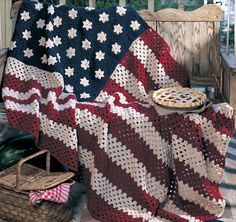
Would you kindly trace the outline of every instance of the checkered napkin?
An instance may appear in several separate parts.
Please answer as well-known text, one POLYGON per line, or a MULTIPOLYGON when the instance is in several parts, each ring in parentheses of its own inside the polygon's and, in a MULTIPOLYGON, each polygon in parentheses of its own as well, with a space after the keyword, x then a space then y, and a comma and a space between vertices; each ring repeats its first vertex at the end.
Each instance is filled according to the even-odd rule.
POLYGON ((40 191, 35 192, 31 191, 29 195, 30 199, 30 203, 33 205, 37 204, 35 203, 39 203, 43 200, 46 200, 55 202, 59 203, 63 203, 67 202, 69 196, 70 188, 70 184, 66 183, 59 185, 53 189, 40 191))

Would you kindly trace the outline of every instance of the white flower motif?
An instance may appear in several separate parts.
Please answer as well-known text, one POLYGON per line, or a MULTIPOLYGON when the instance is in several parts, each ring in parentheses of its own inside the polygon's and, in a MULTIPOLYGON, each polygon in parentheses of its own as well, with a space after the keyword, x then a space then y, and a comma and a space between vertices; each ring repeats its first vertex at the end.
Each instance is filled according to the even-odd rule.
POLYGON ((46 26, 46 30, 51 31, 53 31, 53 26, 52 22, 49 22, 46 26))
POLYGON ((17 47, 16 45, 16 41, 11 41, 10 45, 9 50, 12 50, 17 47))
POLYGON ((95 8, 93 7, 85 7, 86 10, 89 11, 95 10, 95 8))
POLYGON ((34 54, 33 55, 33 50, 28 48, 25 50, 23 50, 24 56, 25 57, 31 58, 34 54))
POLYGON ((74 89, 74 87, 69 84, 65 85, 65 90, 70 93, 73 93, 74 89))
POLYGON ((72 28, 68 30, 68 37, 72 39, 76 37, 77 35, 77 30, 73 28, 72 28))
POLYGON ((42 3, 38 3, 36 4, 35 5, 35 9, 39 11, 43 8, 43 4, 42 3))
POLYGON ((91 42, 86 39, 83 41, 82 42, 82 48, 86 50, 90 49, 91 47, 91 42))
POLYGON ((54 26, 58 27, 57 28, 61 25, 62 25, 62 18, 61 18, 58 16, 53 19, 54 26))
POLYGON ((81 67, 85 70, 87 70, 90 66, 90 62, 86 59, 85 59, 81 61, 81 67))
POLYGON ((46 48, 53 48, 54 46, 54 42, 50 39, 47 40, 45 46, 46 44, 46 48))
POLYGON ((99 22, 100 20, 103 24, 104 23, 109 21, 109 14, 108 14, 104 12, 101 14, 99 14, 99 22))
POLYGON ((134 31, 139 30, 140 26, 140 25, 136 19, 135 21, 131 21, 130 27, 134 30, 134 31))
POLYGON ((22 20, 26 21, 30 19, 30 17, 29 12, 23 11, 21 14, 21 20, 22 20))
POLYGON ((121 16, 125 15, 127 10, 128 9, 126 9, 123 7, 117 6, 117 8, 116 13, 120 15, 121 16))
POLYGON ((54 37, 53 38, 53 43, 57 46, 59 46, 61 43, 62 45, 61 38, 57 36, 56 36, 54 37))
POLYGON ((118 35, 123 32, 123 27, 119 24, 117 25, 115 25, 114 28, 113 32, 117 34, 118 35))
POLYGON ((116 43, 112 45, 112 49, 113 53, 117 55, 117 54, 121 52, 121 45, 120 45, 116 43))
POLYGON ((65 76, 66 74, 69 78, 70 77, 74 75, 74 68, 68 67, 69 68, 65 69, 65 76))
POLYGON ((104 71, 103 71, 100 69, 99 69, 95 71, 95 78, 100 79, 104 77, 104 71))
POLYGON ((82 92, 84 93, 80 94, 80 97, 81 99, 85 99, 90 98, 90 94, 88 93, 82 92))
POLYGON ((66 50, 67 54, 67 57, 71 59, 74 55, 75 57, 75 49, 71 47, 70 48, 66 50))
POLYGON ((53 15, 55 11, 53 6, 52 5, 48 7, 48 13, 52 15, 53 15))
POLYGON ((32 38, 31 31, 25 30, 26 31, 22 32, 23 38, 27 40, 30 40, 28 39, 32 38))
POLYGON ((44 47, 46 43, 46 38, 45 37, 41 37, 39 40, 39 46, 40 46, 44 47))
POLYGON ((97 34, 97 40, 101 42, 101 43, 106 41, 106 35, 107 37, 106 33, 104 33, 103 31, 97 34))
POLYGON ((88 31, 90 29, 92 29, 92 22, 90 22, 90 21, 86 19, 87 20, 83 21, 83 28, 84 28, 88 31))
POLYGON ((97 53, 96 51, 96 59, 100 61, 104 59, 105 53, 103 53, 100 49, 97 53))
POLYGON ((74 9, 71 9, 68 14, 68 16, 72 19, 78 18, 77 17, 78 11, 74 9))
POLYGON ((45 20, 41 19, 40 19, 36 22, 37 26, 38 29, 43 29, 45 25, 45 20))
POLYGON ((84 86, 85 87, 89 86, 89 81, 90 80, 86 79, 86 77, 80 79, 80 84, 84 86))
POLYGON ((47 55, 45 54, 41 57, 42 63, 43 64, 47 64, 48 59, 47 61, 47 55))
POLYGON ((57 58, 55 57, 50 55, 48 59, 48 65, 55 65, 57 62, 57 58))

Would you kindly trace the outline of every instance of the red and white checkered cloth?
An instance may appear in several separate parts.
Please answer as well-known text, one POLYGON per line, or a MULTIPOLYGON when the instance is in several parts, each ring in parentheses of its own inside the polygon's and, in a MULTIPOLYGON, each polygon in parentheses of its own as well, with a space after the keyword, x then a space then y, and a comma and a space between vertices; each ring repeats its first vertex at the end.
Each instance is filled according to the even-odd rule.
POLYGON ((70 188, 70 184, 66 183, 63 184, 59 185, 56 187, 49 190, 44 190, 35 192, 31 191, 29 195, 30 199, 30 203, 34 205, 37 203, 39 203, 43 200, 47 200, 59 203, 66 203, 69 197, 70 188))

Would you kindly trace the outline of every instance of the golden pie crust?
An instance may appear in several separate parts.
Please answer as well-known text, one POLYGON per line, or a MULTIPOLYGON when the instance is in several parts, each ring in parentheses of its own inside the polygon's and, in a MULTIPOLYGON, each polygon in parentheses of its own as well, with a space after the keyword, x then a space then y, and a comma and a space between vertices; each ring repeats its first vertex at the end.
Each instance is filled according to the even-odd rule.
POLYGON ((157 104, 168 107, 179 108, 191 108, 200 106, 204 104, 206 100, 206 96, 204 93, 194 89, 186 88, 170 87, 172 88, 165 88, 154 91, 153 95, 153 99, 157 104))

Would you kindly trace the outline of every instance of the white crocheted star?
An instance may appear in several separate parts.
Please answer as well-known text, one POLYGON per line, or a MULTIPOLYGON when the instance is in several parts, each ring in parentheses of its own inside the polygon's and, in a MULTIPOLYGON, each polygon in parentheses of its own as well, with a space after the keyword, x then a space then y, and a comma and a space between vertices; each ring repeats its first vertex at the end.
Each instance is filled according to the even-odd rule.
POLYGON ((61 44, 62 44, 61 39, 60 37, 56 36, 54 37, 53 38, 53 43, 57 46, 61 44))
POLYGON ((134 30, 134 31, 139 30, 140 26, 140 25, 136 19, 135 21, 131 21, 130 27, 134 30))
POLYGON ((22 32, 23 38, 27 40, 29 40, 31 37, 32 39, 31 32, 32 31, 24 30, 26 31, 22 32))
POLYGON ((68 16, 72 19, 78 18, 77 17, 78 11, 74 9, 72 9, 68 12, 68 16))
POLYGON ((39 40, 39 46, 43 46, 44 47, 46 43, 46 38, 45 37, 41 37, 39 40))
POLYGON ((82 48, 86 50, 90 49, 91 47, 91 42, 86 39, 83 41, 82 42, 82 48))
POLYGON ((90 80, 86 79, 86 77, 80 79, 80 84, 84 86, 85 87, 89 86, 89 81, 90 80))
POLYGON ((100 69, 99 69, 95 71, 95 78, 100 79, 104 77, 104 71, 103 71, 100 69))
POLYGON ((35 9, 39 11, 43 8, 43 4, 42 3, 38 3, 36 4, 35 5, 35 9))
POLYGON ((38 29, 43 29, 45 25, 45 20, 41 19, 40 19, 36 22, 37 26, 38 29))
POLYGON ((86 59, 85 59, 81 61, 81 67, 85 70, 87 70, 90 66, 90 62, 86 59))
POLYGON ((70 93, 73 93, 74 89, 74 87, 69 84, 65 85, 65 90, 70 93))
POLYGON ((53 31, 53 26, 52 22, 49 22, 46 26, 46 30, 51 31, 53 31))
POLYGON ((47 47, 45 48, 53 48, 54 46, 54 42, 50 39, 49 38, 46 42, 45 46, 47 47))
POLYGON ((58 28, 61 24, 62 26, 62 18, 61 18, 58 16, 53 19, 54 25, 55 26, 58 28))
POLYGON ((50 55, 48 59, 48 65, 55 65, 57 62, 57 58, 55 57, 50 55))
POLYGON ((41 57, 42 63, 43 64, 47 64, 47 55, 45 54, 41 57))
POLYGON ((100 20, 103 24, 104 23, 109 21, 109 14, 108 14, 104 12, 101 14, 99 14, 99 22, 100 20))
POLYGON ((21 14, 21 20, 22 20, 26 21, 30 19, 30 17, 29 12, 23 11, 21 14))
POLYGON ((12 50, 17 47, 16 42, 17 41, 11 41, 10 44, 9 50, 12 50))
POLYGON ((80 96, 81 100, 82 98, 85 99, 90 98, 90 94, 88 93, 82 92, 84 93, 80 94, 80 96))
POLYGON ((65 75, 69 77, 73 76, 74 74, 74 68, 68 67, 69 68, 65 69, 65 75))
POLYGON ((71 47, 66 50, 67 54, 66 56, 71 59, 74 55, 75 57, 75 49, 71 47))
POLYGON ((52 5, 48 7, 48 13, 52 15, 53 15, 55 11, 54 12, 54 7, 52 5))
POLYGON ((84 28, 88 31, 90 29, 92 29, 92 22, 90 22, 87 18, 84 22, 83 20, 83 28, 84 28))
POLYGON ((127 10, 128 9, 126 9, 123 7, 117 6, 117 8, 116 13, 120 15, 121 16, 125 15, 127 10))
POLYGON ((106 41, 106 35, 107 37, 106 33, 104 33, 103 31, 97 34, 97 40, 101 42, 101 43, 106 41))
POLYGON ((117 54, 121 52, 121 45, 120 45, 116 43, 112 45, 112 49, 113 53, 117 55, 117 54))
POLYGON ((76 37, 77 33, 77 30, 73 28, 72 28, 68 30, 68 37, 72 39, 76 37))
POLYGON ((117 34, 118 35, 123 32, 123 27, 119 24, 117 25, 115 25, 114 28, 113 32, 117 34))
POLYGON ((105 53, 103 53, 100 49, 97 53, 96 51, 96 59, 100 61, 104 59, 105 53))
POLYGON ((26 50, 23 50, 24 56, 25 57, 31 58, 34 54, 32 49, 27 48, 26 50))

